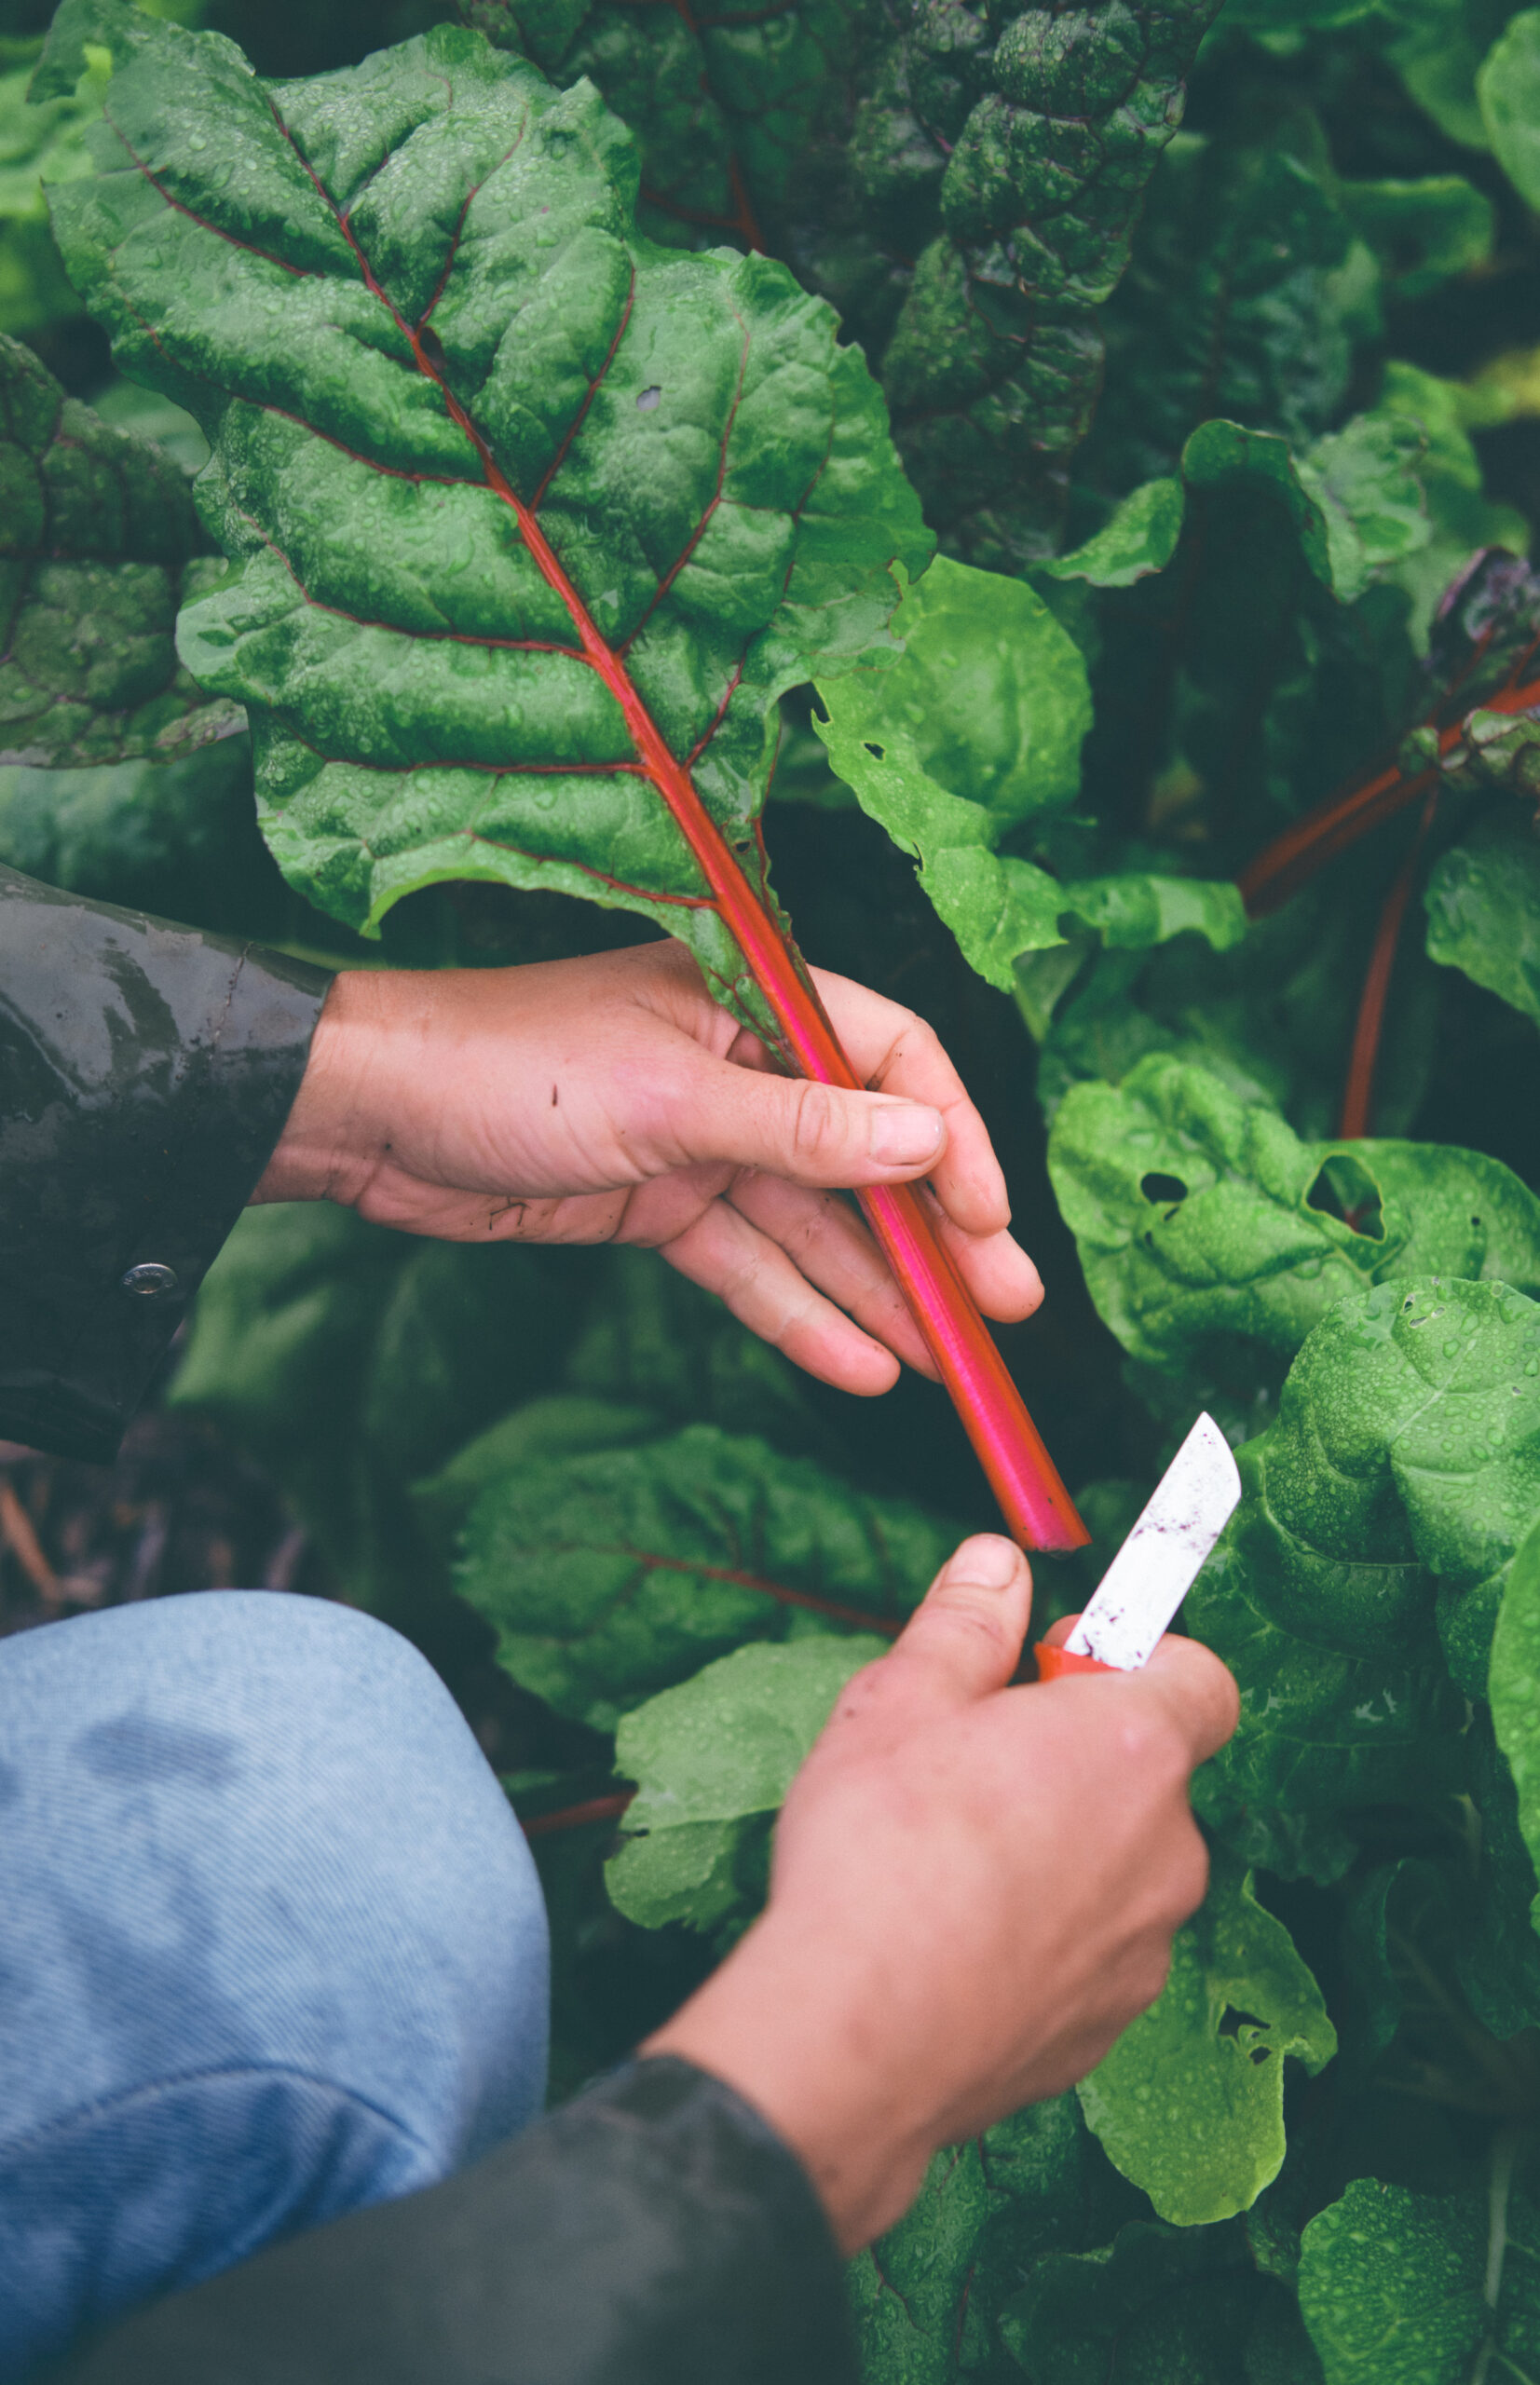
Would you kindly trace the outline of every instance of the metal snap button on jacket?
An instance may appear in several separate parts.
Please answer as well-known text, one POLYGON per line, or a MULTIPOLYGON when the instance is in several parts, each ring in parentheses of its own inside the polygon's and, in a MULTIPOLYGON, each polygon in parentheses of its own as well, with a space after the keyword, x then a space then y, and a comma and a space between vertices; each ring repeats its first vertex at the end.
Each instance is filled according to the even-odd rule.
POLYGON ((121 1288, 126 1291, 143 1298, 158 1298, 173 1293, 178 1288, 178 1278, 174 1269, 163 1262, 138 1262, 129 1267, 121 1277, 121 1288))

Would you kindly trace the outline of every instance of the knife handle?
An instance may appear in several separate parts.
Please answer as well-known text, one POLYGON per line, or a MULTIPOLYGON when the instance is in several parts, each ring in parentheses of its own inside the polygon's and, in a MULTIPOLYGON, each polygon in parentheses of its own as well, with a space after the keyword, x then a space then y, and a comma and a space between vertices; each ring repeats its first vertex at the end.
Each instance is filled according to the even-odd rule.
POLYGON ((1116 1670, 1092 1656, 1044 1643, 1036 1643, 1035 1652, 1039 1682, 1049 1682, 1072 1673, 1106 1673, 1116 1670))

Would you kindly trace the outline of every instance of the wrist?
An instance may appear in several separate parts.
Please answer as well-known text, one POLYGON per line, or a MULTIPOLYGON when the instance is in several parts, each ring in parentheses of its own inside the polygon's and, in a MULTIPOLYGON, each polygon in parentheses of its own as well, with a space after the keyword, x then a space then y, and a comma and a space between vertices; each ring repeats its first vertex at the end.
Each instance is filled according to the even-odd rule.
POLYGON ((330 1199, 351 1205, 368 1171, 353 1146, 364 1138, 359 1058, 372 1005, 371 972, 348 972, 337 974, 327 993, 312 1036, 306 1069, 280 1138, 251 1198, 251 1204, 330 1199))
POLYGON ((888 2058, 879 2002, 830 1968, 830 1949, 825 1941, 804 1946, 772 1911, 761 1920, 690 2001, 639 2049, 645 2056, 674 2054, 722 2079, 757 2110, 803 2164, 843 2254, 854 2253, 899 2218, 918 2191, 933 2145, 888 2058))

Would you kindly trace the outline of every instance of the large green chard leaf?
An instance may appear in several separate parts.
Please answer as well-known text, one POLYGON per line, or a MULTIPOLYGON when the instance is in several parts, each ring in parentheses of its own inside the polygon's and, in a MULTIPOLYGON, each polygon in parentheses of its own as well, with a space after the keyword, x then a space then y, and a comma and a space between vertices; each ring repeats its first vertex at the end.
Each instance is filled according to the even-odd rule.
POLYGON ((1103 2241, 1138 2209, 1138 2200, 1111 2169, 1088 2133, 1073 2093, 1023 2110, 974 2140, 934 2156, 919 2198, 904 2219, 851 2264, 848 2277, 867 2385, 952 2385, 960 2378, 1002 2378, 998 2321, 1002 2306, 1039 2259, 1057 2252, 1074 2253, 1103 2241))
POLYGON ((1430 873, 1424 895, 1427 915, 1427 952, 1436 962, 1457 969, 1532 1019, 1540 1022, 1540 847, 1524 814, 1511 815, 1506 807, 1491 812, 1440 856, 1430 873))
POLYGON ((703 1929, 751 1917, 763 1900, 770 1828, 793 1779, 852 1673, 885 1651, 888 1642, 870 1635, 803 1638, 787 1645, 746 1645, 621 1716, 616 1742, 616 1770, 638 1785, 624 1818, 625 1843, 606 1867, 610 1899, 626 1917, 651 1928, 677 1920, 703 1929))
POLYGON ((180 750, 240 727, 239 714, 230 703, 209 703, 176 659, 174 623, 185 576, 204 543, 184 477, 174 464, 144 441, 105 425, 64 391, 27 347, 0 336, 0 763, 86 765, 180 750))
POLYGON ((54 225, 73 275, 127 366, 195 413, 213 448, 198 499, 237 569, 182 621, 184 657, 205 686, 249 706, 265 829, 287 876, 324 908, 368 931, 411 889, 447 877, 545 886, 643 911, 686 939, 743 1016, 770 1023, 690 845, 660 791, 694 785, 755 888, 764 884, 755 822, 771 763, 774 700, 791 683, 887 647, 895 557, 918 571, 930 545, 888 441, 880 400, 856 354, 836 348, 834 318, 765 259, 668 253, 634 232, 634 147, 585 84, 565 95, 473 33, 443 27, 335 75, 265 88, 229 46, 95 0, 65 0, 48 56, 61 75, 91 30, 112 40, 119 64, 94 142, 100 175, 58 193, 54 225))
POLYGON ((1211 0, 1132 0, 1114 8, 1056 15, 1029 8, 1011 18, 991 46, 984 24, 967 9, 920 11, 895 48, 856 130, 857 172, 873 205, 887 206, 926 185, 938 193, 943 233, 921 252, 881 369, 902 450, 934 518, 974 560, 1008 566, 1052 549, 1063 508, 1069 456, 1087 430, 1102 362, 1098 310, 1124 273, 1145 187, 1182 114, 1185 75, 1215 10, 1211 0))
POLYGON ((904 1501, 868 1496, 808 1461, 779 1454, 761 1440, 699 1424, 640 1448, 531 1465, 483 1493, 471 1515, 457 1587, 497 1630, 499 1659, 513 1678, 570 1718, 611 1729, 620 1714, 741 1643, 858 1628, 866 1615, 892 1629, 919 1600, 962 1530, 904 1501))
POLYGON ((1175 1938, 1169 1978, 1157 2002, 1135 2021, 1078 2090, 1087 2121, 1118 2168, 1148 2193, 1159 2215, 1183 2228, 1222 2220, 1248 2208, 1278 2174, 1285 2155, 1284 2059, 1296 2056, 1314 2076, 1336 2052, 1336 2036, 1318 1989, 1284 1925, 1256 1903, 1250 1876, 1219 1860, 1205 1904, 1175 1938))
POLYGON ((566 87, 585 75, 637 137, 641 166, 639 220, 644 229, 674 244, 699 247, 725 235, 753 248, 765 246, 764 227, 784 218, 795 167, 823 129, 844 130, 846 87, 858 54, 859 12, 838 0, 797 0, 758 14, 712 7, 640 11, 617 0, 462 0, 462 16, 500 46, 523 51, 566 87))
POLYGON ((1428 2197, 1371 2177, 1360 2178, 1304 2229, 1299 2287, 1302 2310, 1322 2360, 1327 2385, 1475 2385, 1477 2380, 1525 2385, 1540 2372, 1540 2213, 1530 2180, 1516 2174, 1515 2135, 1506 2133, 1495 2140, 1489 2181, 1460 2196, 1428 2197))
POLYGON ((1441 1145, 1360 1140, 1350 1144, 1302 1141, 1274 1110, 1239 1094, 1212 1071, 1165 1055, 1150 1055, 1115 1085, 1090 1082, 1070 1088, 1055 1115, 1048 1164, 1062 1214, 1075 1234, 1093 1300, 1126 1351, 1148 1365, 1187 1372, 1233 1373, 1237 1383, 1275 1378, 1338 1297, 1393 1274, 1436 1274, 1498 1280, 1540 1294, 1540 1201, 1499 1161, 1441 1145))
MULTIPOLYGON (((1540 1871, 1540 1529, 1538 1525, 1526 1538, 1515 1560, 1493 1639, 1489 1688, 1496 1737, 1517 1792, 1517 1820, 1533 1866, 1540 1871)), ((1535 1929, 1540 1929, 1540 1900, 1531 1902, 1535 1929)))
POLYGON ((1001 2336, 1034 2385, 1102 2385, 1126 2378, 1144 2385, 1314 2385, 1308 2341, 1302 2344, 1292 2294, 1278 2277, 1260 2271, 1251 2247, 1240 2224, 1182 2230, 1135 2219, 1109 2244, 1086 2254, 1049 2254, 1003 2310, 1001 2336))
POLYGON ((1235 1740, 1199 1776, 1199 1806, 1243 1847, 1286 1870, 1290 1842, 1302 1866, 1326 1874, 1347 1860, 1343 1844, 1304 1827, 1362 1803, 1430 1797, 1456 1784, 1462 1705, 1445 1678, 1445 1665, 1469 1697, 1484 1696, 1492 1634, 1512 1556, 1540 1509, 1540 1307, 1504 1286, 1427 1278, 1384 1284, 1342 1300, 1305 1342, 1284 1386, 1277 1423, 1238 1453, 1247 1496, 1185 1608, 1188 1627, 1225 1656, 1242 1686, 1243 1718, 1235 1740))
POLYGON ((902 661, 889 670, 859 670, 818 688, 825 716, 813 720, 837 771, 853 788, 864 810, 921 864, 920 883, 974 969, 1002 990, 1013 990, 1019 956, 1064 945, 1067 930, 1119 948, 1139 948, 1192 930, 1221 949, 1244 936, 1246 918, 1231 884, 1133 871, 1106 878, 1064 880, 1018 855, 993 850, 1000 839, 1065 810, 1078 789, 1080 744, 1090 723, 1090 701, 1082 652, 1043 601, 1026 584, 940 558, 906 594, 893 625, 906 646, 902 661))
POLYGON ((1187 437, 1206 416, 1226 416, 1301 442, 1327 430, 1347 392, 1355 338, 1374 326, 1366 307, 1378 274, 1366 250, 1357 252, 1368 276, 1346 269, 1353 235, 1314 154, 1298 155, 1299 119, 1290 116, 1273 142, 1253 143, 1179 133, 1160 163, 1124 284, 1106 307, 1109 381, 1084 461, 1090 477, 1119 491, 1174 469, 1187 437))

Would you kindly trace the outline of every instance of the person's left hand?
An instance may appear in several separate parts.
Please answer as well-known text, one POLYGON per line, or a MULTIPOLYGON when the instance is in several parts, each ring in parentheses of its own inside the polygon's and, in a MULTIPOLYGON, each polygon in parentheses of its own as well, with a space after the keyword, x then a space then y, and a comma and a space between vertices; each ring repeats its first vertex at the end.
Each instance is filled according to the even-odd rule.
POLYGON ((920 1337, 865 1225, 829 1191, 929 1178, 940 1206, 942 1233, 981 1309, 999 1320, 1021 1319, 1042 1301, 1038 1270, 1011 1236, 1005 1184, 983 1124, 933 1030, 907 1010, 835 974, 811 973, 849 1058, 872 1090, 852 1093, 776 1074, 763 1047, 710 998, 693 961, 678 944, 654 943, 587 959, 499 970, 343 973, 328 993, 298 1097, 253 1200, 334 1199, 376 1223, 455 1240, 614 1241, 655 1247, 682 1273, 718 1295, 740 1320, 810 1372, 854 1393, 880 1394, 896 1379, 899 1359, 934 1374, 920 1337))

